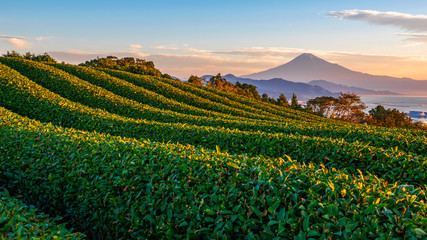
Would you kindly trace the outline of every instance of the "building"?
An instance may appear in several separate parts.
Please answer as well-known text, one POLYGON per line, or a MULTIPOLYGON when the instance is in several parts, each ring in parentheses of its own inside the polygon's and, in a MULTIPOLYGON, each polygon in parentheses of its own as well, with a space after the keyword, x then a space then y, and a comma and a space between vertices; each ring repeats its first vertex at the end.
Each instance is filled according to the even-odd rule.
POLYGON ((409 117, 414 118, 427 118, 427 112, 417 111, 410 111, 408 114, 409 117))

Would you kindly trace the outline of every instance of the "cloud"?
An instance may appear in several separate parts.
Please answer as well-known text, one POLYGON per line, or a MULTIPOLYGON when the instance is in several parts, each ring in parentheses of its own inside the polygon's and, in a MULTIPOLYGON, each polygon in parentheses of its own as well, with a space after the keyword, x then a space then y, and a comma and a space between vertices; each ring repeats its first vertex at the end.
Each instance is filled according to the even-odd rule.
POLYGON ((427 43, 427 34, 413 34, 403 33, 399 33, 396 35, 408 37, 404 40, 411 42, 413 42, 419 44, 427 43))
POLYGON ((193 53, 204 54, 208 54, 212 53, 212 51, 199 49, 189 48, 185 49, 182 51, 193 53))
POLYGON ((1 35, 0 34, 0 38, 6 39, 4 41, 10 44, 16 48, 21 49, 25 49, 30 47, 31 45, 31 43, 27 41, 28 37, 19 36, 1 35))
POLYGON ((15 38, 9 38, 5 40, 8 43, 12 45, 16 48, 21 49, 25 49, 31 47, 31 43, 23 39, 15 38))
POLYGON ((261 47, 250 47, 252 48, 247 48, 235 49, 228 51, 223 51, 213 52, 216 54, 232 55, 237 56, 261 57, 293 57, 296 55, 294 54, 299 54, 305 52, 305 50, 304 49, 292 48, 278 48, 273 47, 269 48, 261 47))
POLYGON ((151 48, 159 50, 171 50, 176 51, 180 49, 176 47, 159 46, 154 46, 156 47, 151 47, 151 48))
POLYGON ((15 39, 30 39, 28 37, 16 36, 4 35, 0 35, 0 38, 15 39))
POLYGON ((139 52, 141 48, 144 48, 139 44, 130 44, 128 48, 129 48, 131 52, 139 52))
POLYGON ((398 27, 409 31, 420 32, 427 32, 427 15, 414 15, 396 12, 383 12, 371 10, 360 10, 356 9, 355 10, 329 11, 328 15, 342 19, 348 19, 353 20, 364 21, 372 24, 381 25, 386 25, 398 27))

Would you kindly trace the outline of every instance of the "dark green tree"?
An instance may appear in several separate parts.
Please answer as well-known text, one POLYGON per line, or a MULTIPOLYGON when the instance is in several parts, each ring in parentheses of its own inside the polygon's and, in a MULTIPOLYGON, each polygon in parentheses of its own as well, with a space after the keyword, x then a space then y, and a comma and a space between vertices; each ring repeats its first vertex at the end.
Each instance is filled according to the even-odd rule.
POLYGON ((293 95, 291 99, 291 103, 290 107, 293 109, 300 110, 302 109, 301 105, 298 102, 297 96, 294 92, 293 95))
POLYGON ((263 93, 265 94, 262 94, 261 99, 261 101, 265 102, 269 102, 269 99, 271 98, 269 98, 267 93, 263 93))
POLYGON ((277 104, 280 106, 289 107, 289 103, 288 101, 283 93, 282 92, 277 100, 277 104))
POLYGON ((425 129, 425 126, 418 122, 413 124, 413 121, 406 113, 398 111, 397 109, 385 109, 382 105, 378 105, 370 110, 369 109, 369 114, 370 118, 368 118, 367 122, 372 125, 397 128, 408 128, 425 129))

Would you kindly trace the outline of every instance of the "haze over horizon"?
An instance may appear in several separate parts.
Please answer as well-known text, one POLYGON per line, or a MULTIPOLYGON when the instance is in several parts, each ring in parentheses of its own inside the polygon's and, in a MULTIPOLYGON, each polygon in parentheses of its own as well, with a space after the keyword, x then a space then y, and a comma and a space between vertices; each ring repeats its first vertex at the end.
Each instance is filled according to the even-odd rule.
POLYGON ((43 1, 39 2, 18 0, 2 2, 3 11, 0 17, 0 55, 14 49, 21 53, 27 52, 40 53, 47 52, 58 60, 76 64, 93 58, 114 55, 120 57, 131 56, 152 60, 161 71, 184 79, 193 74, 198 75, 221 73, 225 74, 246 75, 282 65, 304 52, 308 52, 330 62, 338 64, 352 70, 371 74, 427 80, 427 5, 422 0, 400 1, 360 1, 354 2, 332 1, 300 1, 296 2, 282 1, 219 1, 211 2, 189 1, 90 1, 59 2, 55 1, 43 1))

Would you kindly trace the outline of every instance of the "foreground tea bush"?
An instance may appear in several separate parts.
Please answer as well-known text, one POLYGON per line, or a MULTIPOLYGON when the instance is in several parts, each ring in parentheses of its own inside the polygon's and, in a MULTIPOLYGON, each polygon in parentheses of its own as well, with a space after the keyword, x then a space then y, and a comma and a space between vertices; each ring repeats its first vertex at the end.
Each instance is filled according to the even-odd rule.
POLYGON ((54 219, 49 218, 46 214, 41 213, 34 207, 25 204, 15 198, 10 196, 8 192, 4 189, 0 188, 0 239, 84 239, 84 235, 80 233, 73 233, 65 227, 65 224, 57 224, 54 219))
POLYGON ((0 183, 48 212, 68 218, 73 226, 84 232, 91 238, 119 239, 156 238, 180 239, 184 238, 201 239, 219 238, 224 239, 273 239, 277 237, 292 239, 318 238, 323 239, 396 239, 422 239, 426 237, 427 211, 425 192, 410 185, 390 184, 371 175, 352 176, 334 169, 318 168, 313 165, 302 165, 289 159, 256 157, 252 158, 175 144, 166 144, 135 140, 62 128, 21 117, 0 107, 0 138, 9 140, 0 142, 0 183))
POLYGON ((37 119, 44 122, 50 122, 65 127, 70 127, 87 131, 93 131, 134 138, 148 138, 154 141, 165 142, 173 142, 203 146, 214 150, 217 146, 231 153, 246 154, 252 156, 262 155, 273 157, 279 157, 286 154, 302 162, 323 163, 329 167, 335 167, 350 173, 357 173, 357 169, 378 175, 391 182, 412 183, 426 190, 427 174, 427 169, 424 167, 427 163, 426 157, 408 154, 397 149, 383 149, 374 147, 358 142, 350 143, 341 140, 303 136, 296 134, 268 134, 260 131, 250 132, 220 128, 196 126, 176 123, 162 123, 151 121, 130 119, 116 115, 97 109, 90 108, 63 98, 34 83, 6 66, 0 64, 0 68, 5 75, 0 75, 0 104, 23 115, 37 119))

